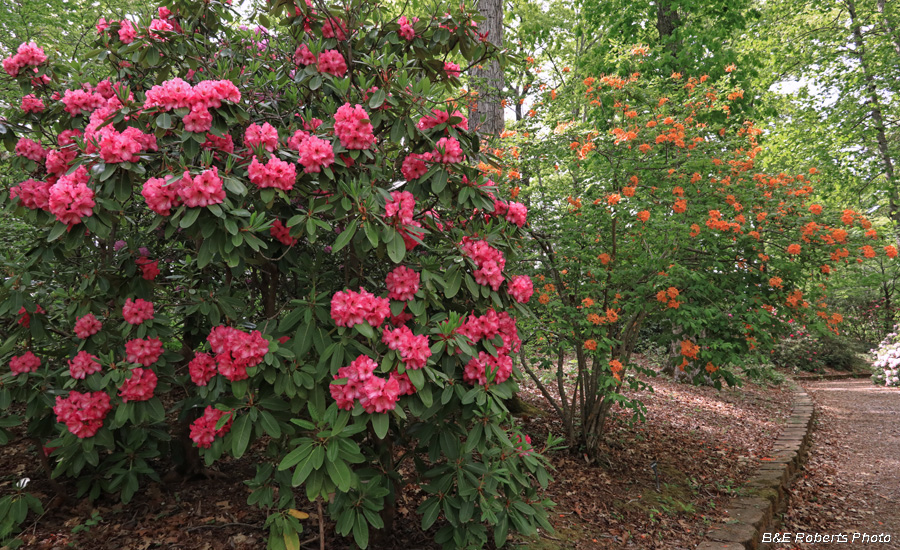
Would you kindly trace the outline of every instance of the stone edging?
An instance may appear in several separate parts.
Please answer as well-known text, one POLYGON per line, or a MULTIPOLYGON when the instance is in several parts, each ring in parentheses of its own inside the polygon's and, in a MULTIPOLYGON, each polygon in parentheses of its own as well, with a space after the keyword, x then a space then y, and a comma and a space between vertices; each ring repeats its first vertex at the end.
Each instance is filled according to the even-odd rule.
POLYGON ((786 511, 789 497, 787 492, 792 481, 805 462, 809 443, 814 410, 812 399, 801 389, 795 393, 792 415, 788 420, 783 432, 776 441, 769 456, 763 459, 758 469, 741 491, 742 496, 733 498, 727 505, 726 512, 731 519, 725 523, 713 525, 697 550, 755 550, 767 547, 761 544, 762 533, 776 531, 780 520, 776 516, 786 511))
POLYGON ((801 375, 792 376, 795 381, 813 381, 832 380, 855 379, 871 378, 874 373, 841 373, 837 374, 823 374, 801 375))

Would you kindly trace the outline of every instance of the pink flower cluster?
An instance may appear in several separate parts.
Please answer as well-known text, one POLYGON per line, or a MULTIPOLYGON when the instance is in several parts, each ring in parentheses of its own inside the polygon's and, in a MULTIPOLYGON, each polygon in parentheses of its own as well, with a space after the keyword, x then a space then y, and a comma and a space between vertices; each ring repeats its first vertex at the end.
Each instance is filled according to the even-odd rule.
POLYGON ((47 209, 49 206, 49 190, 52 185, 48 182, 38 181, 29 179, 10 189, 10 197, 19 199, 20 203, 25 207, 33 210, 42 209, 47 209))
POLYGON ((304 173, 320 173, 322 168, 332 165, 335 161, 335 157, 331 143, 328 141, 311 135, 306 132, 298 130, 292 139, 295 147, 299 153, 299 162, 304 168, 304 173), (296 139, 294 138, 302 137, 302 139, 296 139), (304 134, 299 137, 298 134, 304 134))
POLYGON ((344 148, 361 150, 370 148, 375 142, 374 129, 368 119, 368 115, 361 105, 352 106, 347 102, 339 108, 334 116, 334 131, 344 148))
POLYGON ((399 351, 401 358, 407 369, 417 370, 423 368, 426 364, 428 359, 432 354, 427 335, 414 335, 410 328, 405 326, 401 326, 395 329, 387 329, 383 332, 382 340, 390 349, 399 351))
POLYGON ((140 256, 135 262, 142 272, 142 277, 144 280, 153 281, 160 273, 158 266, 160 260, 150 261, 146 256, 140 256))
MULTIPOLYGON (((17 323, 25 328, 29 328, 31 319, 29 314, 25 306, 22 306, 18 312, 21 317, 18 319, 17 323)), ((35 309, 35 314, 43 314, 47 312, 38 304, 35 309)))
POLYGON ((66 147, 61 150, 48 150, 45 166, 49 175, 54 175, 58 177, 63 175, 68 171, 76 157, 78 152, 74 147, 66 147))
POLYGON ((441 124, 447 123, 451 117, 458 117, 462 119, 459 123, 455 124, 454 127, 464 130, 468 130, 468 120, 459 110, 455 110, 452 114, 440 109, 432 109, 432 116, 423 116, 416 125, 419 130, 429 130, 441 124))
POLYGON ((46 61, 47 57, 43 50, 34 42, 20 44, 16 54, 7 58, 2 61, 2 66, 9 76, 15 78, 21 69, 27 66, 37 67, 46 61))
POLYGON ((101 366, 98 361, 98 357, 85 351, 80 351, 74 358, 68 361, 69 371, 71 377, 77 379, 85 379, 87 375, 93 374, 101 371, 101 366))
POLYGON ((160 215, 165 216, 170 215, 172 208, 181 204, 181 198, 179 195, 180 181, 172 183, 173 176, 166 176, 165 179, 161 178, 151 178, 146 181, 142 189, 142 195, 145 199, 148 206, 152 211, 160 215))
POLYGON ((301 44, 296 50, 293 56, 293 60, 295 64, 300 65, 306 65, 315 64, 317 61, 316 56, 309 49, 306 44, 301 44))
POLYGON ((103 128, 98 132, 100 136, 100 155, 105 163, 135 162, 140 161, 139 154, 142 150, 156 150, 156 140, 134 127, 128 127, 121 133, 117 131, 110 125, 103 128))
POLYGON ((87 112, 91 112, 106 104, 106 99, 99 93, 82 90, 66 90, 62 99, 62 101, 65 106, 64 110, 72 116, 77 116, 87 112))
MULTIPOLYGON (((521 203, 511 201, 507 202, 498 199, 491 193, 487 194, 494 199, 494 210, 493 215, 504 216, 507 221, 516 225, 520 228, 524 226, 527 220, 527 207, 521 203)), ((495 185, 489 179, 488 184, 495 185)))
POLYGON ((514 277, 507 283, 509 293, 518 303, 527 303, 533 294, 533 281, 526 275, 519 275, 514 277))
POLYGON ((512 359, 507 355, 499 355, 496 357, 484 352, 479 352, 479 356, 470 360, 465 366, 463 376, 463 380, 474 385, 476 384, 483 385, 487 383, 487 378, 489 373, 493 373, 493 383, 498 384, 505 382, 512 373, 512 359))
POLYGON ((133 325, 140 325, 145 321, 153 318, 154 314, 154 306, 151 302, 141 299, 132 300, 131 298, 127 298, 122 310, 125 321, 133 325))
POLYGON ((412 25, 412 23, 418 20, 418 18, 413 18, 413 21, 408 20, 406 16, 402 16, 398 19, 398 23, 400 26, 398 33, 401 37, 408 41, 412 41, 415 36, 415 31, 412 25))
POLYGON ((388 299, 376 296, 361 288, 359 293, 350 290, 340 291, 334 294, 331 303, 331 316, 337 326, 348 328, 367 321, 373 327, 379 327, 390 314, 390 303, 388 299))
POLYGON ((152 31, 172 32, 175 30, 173 25, 164 19, 153 19, 150 24, 148 28, 150 36, 155 39, 165 41, 166 38, 152 31))
POLYGON ((319 72, 330 74, 339 77, 343 77, 346 73, 347 69, 347 65, 343 56, 338 50, 327 50, 319 54, 317 64, 317 68, 319 72))
POLYGON ((216 149, 230 154, 234 152, 234 145, 232 137, 230 134, 225 134, 224 136, 220 137, 210 133, 206 133, 206 141, 201 145, 205 149, 216 149))
POLYGON ((483 240, 474 240, 468 237, 464 237, 461 243, 461 248, 466 255, 473 260, 477 268, 473 274, 477 283, 483 285, 488 285, 495 291, 499 289, 504 280, 502 272, 505 266, 505 259, 500 251, 493 247, 483 240))
POLYGON ((241 98, 240 90, 229 80, 210 80, 202 81, 193 87, 186 82, 179 78, 174 78, 159 85, 152 87, 146 94, 145 108, 158 107, 165 111, 181 108, 190 108, 190 113, 185 116, 183 120, 186 130, 192 132, 206 132, 212 127, 212 116, 208 109, 221 107, 223 101, 238 103, 241 98))
POLYGON ((189 372, 192 382, 198 386, 206 386, 211 379, 217 374, 217 365, 214 357, 209 354, 202 352, 197 352, 194 357, 188 364, 189 372))
POLYGON ((290 236, 290 229, 283 224, 281 220, 275 220, 275 221, 270 229, 271 236, 286 246, 292 246, 297 243, 297 239, 290 236))
POLYGON ((408 231, 407 226, 418 227, 422 227, 421 223, 413 219, 415 204, 415 199, 411 192, 403 191, 393 191, 390 198, 385 205, 385 215, 386 221, 393 222, 397 225, 397 229, 404 241, 407 250, 412 250, 419 242, 412 236, 414 235, 420 239, 425 232, 408 231))
POLYGON ((285 191, 289 191, 293 188, 296 178, 296 169, 295 165, 281 160, 273 155, 265 165, 262 164, 254 157, 248 170, 250 181, 260 188, 277 188, 285 191))
POLYGON ((432 153, 419 154, 413 153, 406 156, 401 167, 401 173, 408 182, 419 178, 424 175, 428 170, 426 163, 432 161, 432 153))
POLYGON ((417 272, 404 266, 398 266, 386 276, 386 285, 389 292, 388 297, 390 299, 404 301, 411 300, 419 289, 420 283, 420 274, 417 272))
POLYGON ((330 391, 339 408, 352 411, 357 399, 368 414, 386 412, 394 409, 400 396, 415 393, 415 389, 410 382, 407 375, 392 372, 388 379, 373 375, 377 365, 375 361, 365 355, 361 355, 348 366, 340 368, 334 377, 335 381, 344 378, 348 381, 344 384, 334 384, 330 385, 330 391))
POLYGON ((10 370, 15 374, 24 374, 37 371, 41 363, 40 359, 32 351, 26 351, 23 355, 14 357, 10 360, 10 370))
POLYGON ((135 368, 131 372, 131 377, 125 380, 119 389, 119 394, 124 404, 130 401, 145 401, 152 398, 158 381, 157 376, 151 369, 135 368))
POLYGON ((50 212, 54 214, 59 222, 69 225, 81 223, 83 217, 88 217, 93 214, 94 200, 94 191, 87 186, 89 178, 86 168, 82 165, 77 168, 73 173, 60 177, 58 181, 50 187, 48 205, 50 212))
POLYGON ((244 139, 244 145, 250 149, 261 146, 270 153, 274 152, 278 144, 278 135, 277 131, 273 126, 266 122, 262 126, 255 124, 251 124, 245 132, 244 139))
POLYGON ((448 77, 454 78, 458 78, 460 75, 461 67, 457 64, 452 62, 448 62, 444 61, 444 70, 448 77))
POLYGON ((521 346, 521 341, 517 333, 516 322, 507 312, 498 313, 491 308, 486 314, 479 316, 470 315, 462 326, 454 332, 465 336, 474 344, 478 342, 483 338, 490 339, 500 335, 503 344, 496 348, 499 355, 507 355, 518 351, 521 346))
POLYGON ((73 390, 67 397, 57 396, 53 410, 59 422, 65 423, 68 430, 79 438, 85 438, 92 437, 100 429, 107 414, 112 410, 109 395, 104 392, 81 393, 73 390))
POLYGON ((43 162, 47 154, 45 149, 38 143, 28 138, 20 138, 15 147, 15 154, 33 161, 39 163, 43 162))
POLYGON ((137 31, 131 22, 127 20, 122 20, 120 23, 120 28, 118 32, 118 35, 122 43, 129 44, 134 41, 137 35, 137 31))
POLYGON ((101 323, 94 315, 90 313, 78 319, 77 318, 74 328, 75 335, 79 338, 86 339, 92 335, 100 331, 102 327, 101 323))
POLYGON ((435 151, 432 154, 434 160, 441 163, 450 164, 462 162, 465 158, 460 144, 456 138, 450 137, 444 137, 437 142, 435 151))
POLYGON ((210 169, 193 178, 186 171, 179 183, 178 194, 188 207, 205 207, 214 204, 218 204, 223 203, 226 195, 223 186, 223 182, 219 176, 217 168, 215 166, 210 169))
POLYGON ((203 415, 196 420, 191 424, 190 437, 200 448, 210 448, 216 436, 221 437, 229 432, 233 422, 233 413, 221 411, 211 406, 207 406, 203 415), (215 428, 219 420, 226 414, 230 415, 229 420, 218 430, 215 428))
POLYGON ((157 361, 162 354, 163 349, 162 342, 157 338, 149 338, 145 339, 133 339, 125 343, 126 353, 126 358, 129 363, 141 364, 143 366, 148 367, 157 361))
POLYGON ((42 100, 33 94, 28 94, 23 97, 21 101, 21 107, 24 112, 29 113, 40 113, 46 108, 42 100))
POLYGON ((524 442, 521 435, 517 434, 514 438, 510 438, 516 450, 517 454, 521 457, 530 456, 533 452, 532 442, 530 436, 526 435, 524 437, 524 442))
POLYGON ((348 30, 345 22, 339 19, 329 16, 323 25, 322 30, 322 34, 324 38, 335 38, 339 40, 346 40, 348 30))
POLYGON ((212 329, 207 339, 214 353, 219 372, 230 381, 236 381, 248 378, 246 370, 257 365, 262 362, 269 348, 269 343, 257 329, 248 334, 238 329, 222 325, 212 329))

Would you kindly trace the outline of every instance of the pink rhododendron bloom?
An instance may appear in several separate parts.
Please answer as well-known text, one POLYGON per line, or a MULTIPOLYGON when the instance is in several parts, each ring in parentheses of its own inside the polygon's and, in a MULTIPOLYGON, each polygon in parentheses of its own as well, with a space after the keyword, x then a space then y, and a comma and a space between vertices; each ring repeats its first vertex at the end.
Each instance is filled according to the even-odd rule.
POLYGON ((209 354, 198 351, 188 365, 190 375, 192 382, 198 386, 206 386, 213 377, 218 373, 215 358, 209 354))
POLYGON ((459 142, 456 138, 446 137, 441 139, 437 142, 435 151, 432 154, 435 161, 449 164, 462 162, 465 158, 459 142))
POLYGON ((309 65, 317 63, 317 57, 309 49, 306 44, 301 44, 296 50, 293 56, 293 60, 296 65, 309 65))
POLYGON ((105 19, 101 17, 96 25, 96 29, 98 34, 101 34, 108 29, 110 25, 109 24, 105 19))
POLYGON ((393 191, 390 198, 385 205, 385 218, 389 219, 394 218, 402 225, 409 225, 413 223, 413 217, 415 205, 415 197, 409 191, 393 191))
POLYGON ((425 161, 431 161, 432 157, 432 153, 418 154, 413 153, 406 156, 401 167, 401 172, 403 176, 408 182, 419 178, 426 174, 428 170, 428 167, 425 161))
POLYGON ((269 343, 257 329, 249 334, 235 328, 224 326, 217 326, 212 329, 207 339, 214 353, 218 367, 219 373, 231 381, 242 380, 248 378, 246 370, 261 363, 269 349, 269 343))
POLYGON ((49 194, 51 183, 29 179, 10 189, 10 197, 19 199, 20 203, 25 207, 33 210, 49 208, 49 194))
POLYGON ((415 36, 415 32, 413 27, 411 23, 406 16, 402 16, 398 19, 398 23, 400 26, 398 33, 401 37, 408 41, 413 40, 415 36))
POLYGON ((508 209, 505 214, 506 219, 521 228, 526 223, 527 215, 527 208, 524 204, 517 202, 510 202, 508 205, 508 209))
POLYGON ((245 132, 244 139, 244 145, 250 149, 261 146, 270 153, 274 152, 278 144, 278 137, 277 130, 267 122, 260 126, 256 124, 251 124, 245 132))
MULTIPOLYGON (((30 315, 25 306, 22 306, 18 312, 20 316, 17 322, 20 325, 26 328, 30 328, 30 315)), ((43 314, 47 312, 38 304, 35 308, 35 314, 43 314)))
POLYGON ((337 326, 349 328, 366 321, 373 327, 379 327, 390 314, 390 303, 388 299, 375 296, 361 288, 359 293, 350 290, 340 291, 334 294, 331 304, 331 316, 337 326))
POLYGON ((297 243, 297 239, 290 236, 290 229, 285 226, 280 219, 275 221, 270 229, 271 236, 286 246, 292 246, 297 243))
POLYGON ((390 299, 405 301, 411 300, 419 289, 420 277, 419 273, 404 266, 398 266, 386 276, 386 284, 389 292, 388 297, 390 299))
POLYGON ((532 454, 533 450, 532 444, 530 436, 526 435, 525 436, 523 441, 522 436, 517 434, 515 438, 511 438, 513 444, 516 449, 517 454, 522 457, 528 456, 532 454))
POLYGON ((162 354, 162 342, 157 338, 148 338, 146 339, 133 339, 125 343, 127 357, 126 358, 129 363, 141 364, 143 366, 148 367, 157 361, 162 354))
POLYGON ((427 335, 414 335, 409 327, 401 326, 395 329, 386 329, 382 336, 382 340, 390 349, 399 351, 401 358, 407 369, 415 370, 423 368, 426 364, 428 359, 432 354, 428 340, 427 335))
POLYGON ((167 111, 172 109, 185 108, 191 107, 192 91, 191 85, 177 77, 156 85, 146 92, 146 99, 144 104, 144 108, 158 107, 167 111))
POLYGON ((471 359, 464 369, 463 380, 468 382, 473 385, 477 384, 482 385, 486 384, 489 373, 493 374, 493 383, 497 384, 505 382, 512 375, 512 359, 507 355, 498 353, 498 357, 494 357, 484 352, 479 352, 479 357, 471 359))
POLYGON ((59 177, 63 176, 70 168, 77 155, 77 149, 70 147, 60 150, 48 150, 45 162, 45 167, 49 175, 53 175, 59 177))
POLYGON ((140 160, 139 154, 143 149, 148 148, 145 134, 136 128, 130 127, 122 132, 117 132, 111 125, 103 128, 100 132, 100 157, 107 163, 136 162, 140 160))
POLYGON ((79 338, 86 339, 92 335, 100 331, 102 327, 102 325, 93 314, 88 314, 78 319, 77 318, 74 328, 75 335, 79 338))
POLYGON ((152 319, 154 315, 154 306, 151 302, 141 299, 132 300, 131 298, 127 298, 123 309, 123 317, 129 324, 138 325, 142 324, 144 321, 152 319))
POLYGON ((215 149, 230 154, 234 152, 234 145, 232 137, 229 133, 221 137, 216 136, 210 133, 206 133, 206 141, 201 145, 205 149, 215 149))
POLYGON ((398 400, 400 392, 399 381, 394 378, 385 379, 375 376, 373 376, 365 381, 361 390, 359 400, 366 412, 370 414, 379 413, 383 413, 394 409, 398 400))
POLYGON ((164 19, 165 20, 169 18, 172 14, 172 13, 168 8, 163 6, 164 7, 159 7, 157 11, 160 19, 164 19))
POLYGON ((452 62, 444 62, 444 70, 448 77, 459 78, 460 74, 461 67, 457 64, 452 62))
POLYGON ((508 290, 510 295, 519 303, 527 303, 530 299, 533 293, 533 284, 531 278, 526 275, 520 275, 518 276, 514 276, 508 284, 508 290))
POLYGON ((124 404, 130 401, 146 401, 152 398, 157 384, 157 376, 151 369, 135 368, 131 370, 131 377, 125 380, 119 389, 119 394, 124 404))
POLYGON ((40 359, 31 351, 27 351, 23 355, 13 357, 10 361, 10 369, 13 374, 25 374, 37 371, 41 363, 40 359))
POLYGON ((507 312, 498 313, 492 309, 482 316, 470 315, 462 326, 458 328, 455 332, 467 337, 474 344, 484 338, 491 339, 499 335, 504 343, 496 349, 499 354, 508 354, 518 352, 521 346, 521 341, 517 333, 516 322, 507 312))
POLYGON ((160 273, 158 266, 160 260, 151 261, 147 258, 142 256, 135 261, 142 273, 142 277, 144 280, 153 281, 160 273))
POLYGON ((81 90, 66 90, 62 99, 66 112, 73 116, 84 114, 86 112, 91 112, 101 107, 105 102, 103 95, 81 90))
POLYGON ((448 122, 450 115, 447 111, 437 109, 433 109, 431 116, 423 116, 415 126, 420 130, 429 130, 441 124, 448 122))
POLYGON ((342 77, 346 74, 347 66, 343 56, 338 50, 327 50, 319 54, 317 64, 317 68, 319 72, 330 74, 338 77, 342 77))
POLYGON ((58 137, 57 142, 60 147, 66 147, 75 144, 75 137, 83 136, 83 131, 76 129, 72 129, 68 130, 65 130, 60 133, 58 137))
POLYGON ((24 112, 29 113, 40 113, 46 108, 42 100, 33 94, 24 95, 21 101, 21 107, 24 112))
POLYGON ((233 413, 221 411, 211 406, 207 406, 203 415, 193 422, 190 429, 190 438, 201 448, 210 448, 215 438, 223 436, 229 432, 233 422, 233 413), (227 413, 230 417, 227 422, 218 430, 215 428, 221 418, 227 413))
POLYGON ((194 107, 183 119, 185 131, 196 133, 205 132, 211 128, 212 124, 212 115, 207 109, 194 107))
POLYGON ((11 77, 15 78, 21 69, 27 66, 37 67, 46 61, 47 57, 42 49, 34 42, 20 44, 16 54, 2 61, 2 65, 4 69, 11 77))
POLYGON ((296 180, 296 169, 294 164, 283 161, 273 155, 265 165, 259 163, 256 157, 254 157, 248 170, 249 180, 260 188, 276 188, 286 191, 290 191, 293 187, 296 180))
POLYGON ((297 148, 299 152, 299 162, 304 168, 304 173, 320 173, 322 168, 331 166, 334 162, 335 158, 332 146, 329 141, 313 136, 309 136, 298 143, 297 148))
POLYGON ((461 243, 461 248, 466 255, 473 260, 477 268, 473 274, 477 283, 480 284, 490 286, 494 291, 498 290, 504 280, 502 272, 505 266, 505 259, 500 251, 492 247, 485 240, 473 240, 468 237, 464 237, 461 243))
POLYGON ((399 390, 398 393, 400 396, 407 395, 411 395, 415 394, 417 390, 410 380, 407 373, 390 372, 390 378, 397 381, 399 390))
POLYGON ((48 204, 50 212, 54 214, 59 222, 69 225, 81 223, 83 217, 88 217, 93 214, 94 200, 94 191, 87 186, 89 178, 86 168, 82 165, 77 168, 73 173, 61 177, 49 190, 49 199, 48 204))
POLYGON ((40 144, 28 138, 22 138, 18 140, 15 149, 16 155, 24 157, 41 164, 46 156, 46 151, 40 144))
POLYGON ((338 374, 334 376, 334 380, 346 379, 346 384, 336 384, 332 383, 330 386, 330 392, 332 396, 336 401, 339 408, 346 410, 352 410, 356 399, 360 398, 362 394, 361 391, 366 381, 372 378, 377 365, 374 360, 364 355, 359 355, 350 365, 342 367, 338 370, 338 374))
POLYGON ((339 40, 347 40, 347 27, 344 21, 333 17, 329 16, 324 23, 322 29, 322 34, 324 38, 335 38, 339 40))
POLYGON ((347 102, 339 108, 334 116, 334 131, 344 148, 361 150, 370 148, 375 142, 374 130, 368 119, 368 115, 361 105, 352 106, 347 102))
POLYGON ((217 167, 213 166, 210 170, 207 170, 192 179, 189 173, 185 172, 178 189, 178 194, 188 207, 205 207, 214 204, 219 204, 223 202, 226 196, 221 178, 219 177, 217 167))
POLYGON ((81 393, 73 390, 67 397, 57 396, 53 410, 57 417, 57 421, 65 423, 68 430, 79 438, 92 437, 102 427, 105 417, 112 410, 109 395, 104 392, 81 393))
POLYGON ((148 207, 154 212, 163 216, 167 216, 171 214, 171 209, 181 204, 182 200, 179 194, 179 190, 181 181, 173 182, 174 176, 166 176, 166 178, 151 178, 144 183, 141 194, 145 199, 148 207))
POLYGON ((102 367, 98 360, 98 357, 85 351, 80 351, 74 358, 68 361, 69 371, 71 377, 77 379, 85 379, 88 375, 100 372, 102 367))
POLYGON ((164 36, 159 35, 152 31, 157 31, 170 32, 174 31, 173 25, 164 19, 153 19, 149 27, 149 35, 153 38, 159 40, 167 40, 164 36))
POLYGON ((134 41, 137 35, 136 29, 130 21, 126 20, 122 20, 120 23, 120 28, 118 32, 119 37, 121 42, 125 44, 129 44, 134 41))

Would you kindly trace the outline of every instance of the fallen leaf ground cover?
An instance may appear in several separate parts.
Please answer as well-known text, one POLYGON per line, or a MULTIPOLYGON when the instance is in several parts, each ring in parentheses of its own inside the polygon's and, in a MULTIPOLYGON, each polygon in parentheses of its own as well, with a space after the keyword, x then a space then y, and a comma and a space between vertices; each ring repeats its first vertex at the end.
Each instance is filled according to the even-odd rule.
MULTIPOLYGON (((688 386, 657 377, 652 380, 655 391, 639 393, 646 407, 646 422, 630 425, 630 413, 616 412, 610 422, 608 436, 599 457, 592 461, 573 447, 549 455, 556 471, 545 496, 557 503, 550 516, 556 532, 525 540, 510 540, 511 546, 536 550, 638 548, 689 549, 699 543, 709 523, 721 519, 724 504, 768 452, 790 411, 791 393, 787 386, 763 386, 747 383, 742 388, 719 391, 713 388, 688 386), (657 463, 659 490, 651 463, 657 463)), ((63 483, 63 499, 42 472, 33 441, 21 438, 13 445, 6 446, 0 455, 0 494, 8 493, 20 478, 32 478, 29 489, 45 503, 46 513, 39 518, 30 518, 21 536, 27 549, 139 550, 158 549, 189 550, 263 548, 265 536, 263 511, 245 504, 249 489, 240 481, 252 477, 261 446, 241 459, 219 464, 220 475, 210 478, 178 479, 150 485, 125 506, 106 496, 93 503, 75 497, 74 485, 63 483)), ((409 485, 398 502, 394 534, 375 541, 374 549, 434 548, 430 533, 420 533, 416 508, 422 497, 418 485, 409 485)), ((533 385, 523 380, 520 396, 532 407, 517 420, 539 450, 550 433, 560 435, 560 426, 533 385)), ((318 548, 318 515, 315 505, 309 505, 304 548, 318 548)), ((334 536, 332 526, 326 522, 326 548, 351 548, 350 540, 334 536)))

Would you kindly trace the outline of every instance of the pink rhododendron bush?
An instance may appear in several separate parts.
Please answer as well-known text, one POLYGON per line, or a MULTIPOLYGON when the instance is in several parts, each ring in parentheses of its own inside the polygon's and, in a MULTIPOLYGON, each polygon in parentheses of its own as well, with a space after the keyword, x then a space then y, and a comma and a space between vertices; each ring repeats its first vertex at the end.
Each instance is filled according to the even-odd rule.
POLYGON ((510 530, 528 534, 548 525, 540 490, 548 481, 544 460, 512 423, 502 402, 515 391, 512 357, 520 348, 516 315, 533 294, 532 281, 518 270, 515 254, 529 214, 522 204, 505 201, 477 166, 487 161, 465 116, 455 107, 461 69, 497 53, 480 36, 472 10, 463 7, 391 20, 365 2, 352 2, 342 10, 290 0, 273 0, 255 30, 237 26, 237 13, 223 3, 174 2, 147 17, 97 22, 93 48, 72 65, 29 43, 3 62, 3 78, 16 80, 23 93, 0 120, 18 180, 0 195, 4 211, 33 225, 40 238, 5 272, 0 387, 1 428, 23 425, 29 436, 45 444, 52 475, 90 498, 114 493, 127 503, 139 488, 174 467, 196 472, 202 463, 183 454, 182 440, 208 466, 253 452, 258 461, 248 501, 268 511, 269 548, 298 548, 301 510, 315 500, 325 504, 338 532, 367 547, 373 529, 389 528, 397 495, 407 484, 421 485, 420 524, 448 548, 504 544, 510 530))

